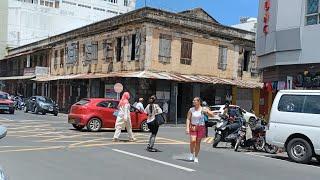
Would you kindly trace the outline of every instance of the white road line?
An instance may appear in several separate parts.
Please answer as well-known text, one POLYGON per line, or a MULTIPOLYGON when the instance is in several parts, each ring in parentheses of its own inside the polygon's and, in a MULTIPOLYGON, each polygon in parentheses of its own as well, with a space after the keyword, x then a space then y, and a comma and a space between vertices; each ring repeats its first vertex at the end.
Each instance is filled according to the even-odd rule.
POLYGON ((177 165, 162 161, 147 157, 132 153, 124 151, 117 149, 111 149, 114 151, 124 154, 136 157, 142 159, 154 162, 159 164, 163 164, 164 165, 173 167, 179 169, 190 172, 194 172, 197 170, 192 169, 177 165))

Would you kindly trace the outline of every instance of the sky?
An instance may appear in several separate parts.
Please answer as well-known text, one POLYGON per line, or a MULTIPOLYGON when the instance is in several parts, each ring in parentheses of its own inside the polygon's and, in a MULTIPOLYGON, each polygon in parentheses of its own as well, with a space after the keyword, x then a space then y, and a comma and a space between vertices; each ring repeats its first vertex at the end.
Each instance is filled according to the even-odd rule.
MULTIPOLYGON (((146 0, 148 6, 166 10, 174 12, 178 12, 198 7, 202 8, 222 24, 229 25, 239 24, 240 20, 240 17, 258 17, 258 4, 259 0, 146 0)), ((145 0, 137 0, 137 8, 144 7, 145 0)))

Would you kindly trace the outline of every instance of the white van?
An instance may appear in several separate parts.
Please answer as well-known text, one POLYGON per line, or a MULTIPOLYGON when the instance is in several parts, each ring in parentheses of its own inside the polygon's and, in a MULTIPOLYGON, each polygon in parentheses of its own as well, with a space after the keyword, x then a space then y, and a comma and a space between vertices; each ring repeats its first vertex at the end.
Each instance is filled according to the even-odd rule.
POLYGON ((307 163, 311 161, 312 157, 316 157, 320 163, 320 90, 283 90, 278 92, 274 100, 271 110, 269 128, 266 135, 267 143, 275 145, 280 147, 285 148, 290 159, 299 163, 307 163))

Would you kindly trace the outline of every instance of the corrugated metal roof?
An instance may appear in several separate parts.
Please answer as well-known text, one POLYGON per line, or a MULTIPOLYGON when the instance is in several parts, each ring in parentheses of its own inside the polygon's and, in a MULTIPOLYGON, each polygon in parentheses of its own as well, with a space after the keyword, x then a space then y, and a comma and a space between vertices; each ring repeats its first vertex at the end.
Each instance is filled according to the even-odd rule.
POLYGON ((30 76, 16 76, 4 77, 0 77, 0 80, 16 80, 27 79, 31 79, 35 77, 34 75, 30 76))
POLYGON ((129 78, 138 78, 153 79, 166 80, 180 82, 206 83, 207 84, 218 84, 233 85, 237 86, 241 88, 262 88, 264 84, 257 82, 250 82, 241 80, 237 80, 225 79, 217 77, 212 76, 194 75, 186 75, 173 73, 163 72, 141 71, 136 71, 132 72, 114 72, 106 74, 101 73, 95 74, 84 74, 72 75, 56 76, 38 77, 32 80, 39 81, 48 81, 68 79, 85 79, 106 78, 110 77, 129 78))

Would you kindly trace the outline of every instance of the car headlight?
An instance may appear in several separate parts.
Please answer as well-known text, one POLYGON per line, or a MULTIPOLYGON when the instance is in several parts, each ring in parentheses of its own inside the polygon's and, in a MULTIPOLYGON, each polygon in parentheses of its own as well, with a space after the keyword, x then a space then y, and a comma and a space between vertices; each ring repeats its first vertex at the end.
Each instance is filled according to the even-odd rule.
POLYGON ((0 180, 7 180, 7 178, 4 173, 2 169, 0 169, 0 180))

